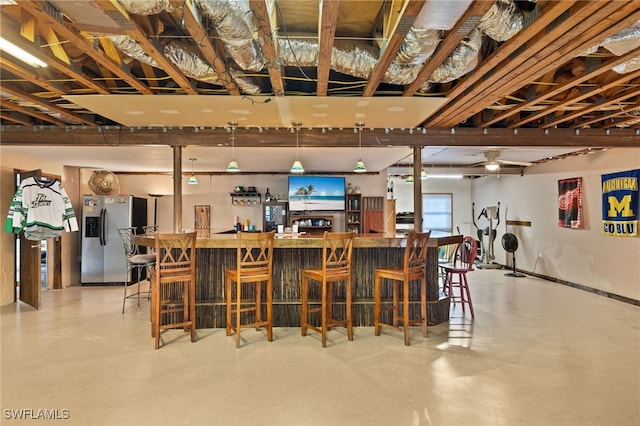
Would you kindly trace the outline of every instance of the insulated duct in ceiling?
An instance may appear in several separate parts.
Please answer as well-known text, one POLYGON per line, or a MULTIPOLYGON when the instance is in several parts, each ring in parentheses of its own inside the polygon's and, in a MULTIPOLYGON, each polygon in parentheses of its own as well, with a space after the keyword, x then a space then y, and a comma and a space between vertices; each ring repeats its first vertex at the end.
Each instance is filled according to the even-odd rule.
MULTIPOLYGON (((223 85, 212 67, 200 58, 191 48, 187 43, 178 41, 171 41, 164 46, 164 55, 174 64, 187 76, 196 80, 212 84, 223 85)), ((111 41, 122 51, 129 56, 143 63, 156 67, 159 67, 155 60, 145 52, 137 42, 128 36, 110 36, 111 41)), ((257 94, 261 92, 260 87, 244 77, 234 78, 243 93, 250 94, 257 94)), ((239 71, 231 70, 232 75, 241 73, 239 71)))
POLYGON ((491 8, 480 20, 478 27, 483 33, 497 41, 505 41, 516 35, 524 27, 524 18, 522 13, 517 7, 512 0, 498 0, 491 8))
MULTIPOLYGON (((445 5, 441 2, 427 2, 406 37, 396 57, 385 74, 382 81, 389 84, 405 85, 414 81, 422 67, 437 48, 441 38, 441 30, 450 29, 469 6, 471 0, 465 0, 445 5)), ((194 0, 201 14, 204 27, 214 29, 230 55, 243 71, 261 71, 266 63, 254 37, 257 33, 248 0, 194 0)), ((331 55, 331 70, 367 80, 378 62, 380 53, 379 49, 366 43, 336 40, 331 55)), ((476 67, 482 40, 482 32, 476 29, 465 38, 450 56, 418 90, 429 91, 432 82, 442 83, 456 80, 476 67)), ((482 30, 494 38, 505 41, 522 28, 522 15, 511 0, 500 0, 482 19, 482 30)), ((308 38, 276 38, 280 63, 285 66, 317 66, 318 59, 317 33, 308 38)), ((169 42, 165 48, 165 55, 189 77, 214 84, 220 84, 212 69, 185 45, 169 42)), ((131 14, 152 14, 164 10, 173 10, 168 0, 130 0, 121 2, 131 14)), ((128 54, 138 60, 156 66, 151 58, 132 40, 118 39, 117 45, 128 54)), ((237 83, 245 93, 257 94, 260 90, 258 86, 244 79, 237 79, 237 83)))

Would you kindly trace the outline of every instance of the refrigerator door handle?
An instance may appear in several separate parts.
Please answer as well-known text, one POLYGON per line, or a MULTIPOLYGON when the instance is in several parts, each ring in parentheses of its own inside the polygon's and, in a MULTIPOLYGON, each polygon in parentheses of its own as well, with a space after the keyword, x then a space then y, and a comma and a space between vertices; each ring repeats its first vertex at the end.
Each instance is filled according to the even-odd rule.
POLYGON ((100 244, 103 246, 107 245, 106 244, 106 215, 107 211, 103 208, 100 213, 100 244))

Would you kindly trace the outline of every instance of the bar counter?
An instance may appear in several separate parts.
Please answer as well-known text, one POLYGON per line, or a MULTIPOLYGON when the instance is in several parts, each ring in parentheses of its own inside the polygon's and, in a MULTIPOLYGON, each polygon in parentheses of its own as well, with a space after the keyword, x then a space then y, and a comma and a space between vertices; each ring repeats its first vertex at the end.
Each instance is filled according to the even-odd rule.
MULTIPOLYGON (((298 327, 300 323, 300 289, 299 270, 305 268, 317 268, 321 266, 322 237, 301 235, 296 237, 276 238, 274 244, 273 267, 273 316, 274 326, 285 327, 298 327)), ((236 234, 212 234, 206 238, 198 238, 196 244, 196 315, 198 328, 225 328, 224 281, 225 268, 235 268, 237 243, 236 234)), ((354 326, 373 326, 374 307, 373 303, 374 269, 402 265, 406 238, 402 236, 390 236, 383 234, 359 234, 355 240, 352 260, 353 270, 353 304, 352 309, 354 326)), ((438 280, 438 251, 440 246, 462 242, 462 235, 437 235, 432 232, 427 253, 427 280, 428 324, 432 326, 449 320, 449 303, 447 298, 440 295, 438 280)), ((412 316, 419 314, 419 297, 418 286, 414 284, 410 297, 412 301, 410 308, 412 316)), ((153 236, 136 236, 138 245, 150 247, 154 244, 153 236)), ((339 293, 341 286, 336 286, 336 305, 344 295, 339 293)), ((382 297, 389 298, 391 285, 386 285, 382 297)))

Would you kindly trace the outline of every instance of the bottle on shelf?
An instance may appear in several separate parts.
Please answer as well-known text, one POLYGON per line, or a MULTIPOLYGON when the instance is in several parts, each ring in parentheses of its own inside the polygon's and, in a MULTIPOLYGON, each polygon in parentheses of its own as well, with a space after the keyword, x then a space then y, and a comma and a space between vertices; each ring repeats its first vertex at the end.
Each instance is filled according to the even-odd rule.
POLYGON ((270 188, 266 188, 265 197, 265 202, 270 202, 271 200, 271 195, 269 189, 270 188))

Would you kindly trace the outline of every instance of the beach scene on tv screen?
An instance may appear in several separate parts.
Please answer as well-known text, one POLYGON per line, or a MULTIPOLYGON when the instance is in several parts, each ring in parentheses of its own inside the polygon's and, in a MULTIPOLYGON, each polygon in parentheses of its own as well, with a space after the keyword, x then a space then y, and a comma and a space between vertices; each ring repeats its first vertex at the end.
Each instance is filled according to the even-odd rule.
POLYGON ((345 182, 344 178, 332 177, 296 176, 289 177, 289 192, 288 194, 290 211, 344 210, 345 196, 345 182))

